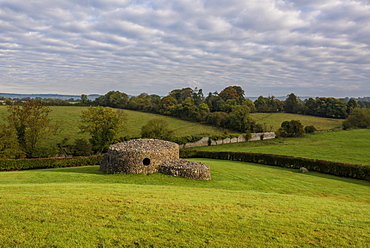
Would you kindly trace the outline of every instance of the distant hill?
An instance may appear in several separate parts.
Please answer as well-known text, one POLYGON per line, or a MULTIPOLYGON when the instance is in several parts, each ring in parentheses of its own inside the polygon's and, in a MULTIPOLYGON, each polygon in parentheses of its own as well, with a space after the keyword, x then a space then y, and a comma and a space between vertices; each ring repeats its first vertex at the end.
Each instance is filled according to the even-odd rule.
MULTIPOLYGON (((40 98, 45 98, 45 99, 49 98, 67 100, 72 98, 76 100, 77 100, 81 98, 81 95, 72 95, 52 94, 24 94, 6 93, 0 93, 0 98, 1 96, 5 98, 16 99, 29 98, 34 99, 39 97, 40 98)), ((101 95, 98 94, 90 94, 89 96, 88 94, 88 99, 93 100, 94 100, 101 95)))

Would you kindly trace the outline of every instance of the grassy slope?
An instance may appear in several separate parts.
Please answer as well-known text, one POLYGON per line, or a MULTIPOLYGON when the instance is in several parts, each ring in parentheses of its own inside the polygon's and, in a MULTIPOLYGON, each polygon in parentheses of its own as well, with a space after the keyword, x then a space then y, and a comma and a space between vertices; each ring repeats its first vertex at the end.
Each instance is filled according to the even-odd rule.
POLYGON ((341 178, 316 173, 300 174, 293 170, 238 162, 209 160, 196 160, 211 165, 212 181, 197 181, 158 174, 148 175, 106 175, 98 170, 98 166, 13 172, 0 173, 0 238, 2 247, 111 247, 124 246, 161 247, 165 246, 194 247, 304 247, 318 246, 329 247, 366 247, 370 242, 368 234, 370 230, 370 186, 368 182, 341 178))
POLYGON ((244 143, 228 144, 215 146, 192 148, 194 149, 214 151, 254 152, 259 153, 277 154, 317 159, 356 164, 370 165, 370 129, 359 129, 359 130, 328 132, 317 133, 298 138, 280 138, 272 140, 256 141, 244 143))
MULTIPOLYGON (((159 115, 127 110, 123 110, 126 114, 126 122, 125 129, 119 134, 122 136, 140 137, 141 127, 146 124, 150 120, 156 118, 164 119, 168 122, 170 130, 174 130, 176 136, 196 135, 207 134, 213 135, 214 134, 222 134, 223 132, 221 129, 210 126, 192 122, 185 121, 170 117, 159 115)), ((67 106, 51 106, 52 111, 50 115, 50 118, 61 125, 61 131, 58 135, 49 137, 45 140, 46 144, 55 144, 59 142, 64 138, 70 138, 72 141, 76 138, 88 138, 88 134, 80 134, 78 126, 79 126, 81 111, 87 107, 67 106)), ((0 106, 0 116, 6 113, 6 106, 0 106)), ((4 122, 1 117, 0 123, 4 122)))
POLYGON ((282 121, 300 120, 303 126, 308 126, 313 125, 318 130, 325 130, 339 128, 342 126, 343 119, 337 119, 317 117, 313 116, 303 115, 284 113, 252 113, 250 117, 258 123, 262 124, 266 124, 267 128, 275 132, 279 127, 280 129, 282 121))

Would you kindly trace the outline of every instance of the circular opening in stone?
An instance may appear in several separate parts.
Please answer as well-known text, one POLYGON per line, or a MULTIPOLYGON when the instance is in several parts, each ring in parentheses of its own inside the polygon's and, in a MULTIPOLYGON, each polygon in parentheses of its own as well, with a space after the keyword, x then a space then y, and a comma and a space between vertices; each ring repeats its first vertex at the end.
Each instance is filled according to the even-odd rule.
POLYGON ((146 167, 147 166, 150 165, 150 161, 151 162, 149 158, 144 158, 143 163, 146 167))

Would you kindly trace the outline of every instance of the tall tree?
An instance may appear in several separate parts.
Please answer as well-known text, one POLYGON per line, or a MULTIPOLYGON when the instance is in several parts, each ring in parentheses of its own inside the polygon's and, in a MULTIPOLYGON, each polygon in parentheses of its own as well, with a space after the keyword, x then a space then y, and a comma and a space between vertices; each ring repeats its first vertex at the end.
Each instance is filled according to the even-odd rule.
POLYGON ((293 93, 292 93, 290 94, 289 94, 284 103, 284 108, 285 112, 290 113, 299 113, 301 109, 301 103, 298 97, 293 93))
POLYGON ((243 105, 238 105, 236 106, 235 106, 229 116, 229 127, 237 131, 244 132, 248 131, 249 127, 249 109, 247 106, 243 105))
POLYGON ((95 107, 92 106, 82 112, 81 119, 81 123, 79 127, 82 133, 88 133, 91 135, 90 142, 92 145, 94 151, 99 154, 106 151, 110 145, 117 141, 119 130, 120 132, 123 126, 123 122, 124 114, 122 110, 115 110, 109 107, 101 107, 103 106, 95 107))
POLYGON ((13 127, 15 130, 17 139, 20 147, 26 153, 27 157, 32 157, 32 154, 38 146, 40 141, 42 137, 44 137, 48 134, 50 134, 53 129, 53 125, 51 125, 51 121, 49 118, 49 114, 51 111, 50 107, 41 101, 32 100, 26 102, 21 105, 8 105, 8 111, 9 115, 7 119, 10 127, 13 127))
POLYGON ((1 125, 0 126, 0 159, 14 159, 21 158, 25 156, 25 154, 21 149, 17 140, 16 134, 13 128, 10 127, 3 124, 1 125))
POLYGON ((347 102, 346 107, 347 105, 347 111, 346 109, 347 114, 350 114, 351 113, 353 109, 358 108, 359 106, 356 100, 352 99, 351 99, 347 102))
POLYGON ((219 93, 219 95, 225 102, 228 100, 236 100, 238 104, 241 104, 243 102, 244 98, 244 90, 239 86, 228 86, 219 93))

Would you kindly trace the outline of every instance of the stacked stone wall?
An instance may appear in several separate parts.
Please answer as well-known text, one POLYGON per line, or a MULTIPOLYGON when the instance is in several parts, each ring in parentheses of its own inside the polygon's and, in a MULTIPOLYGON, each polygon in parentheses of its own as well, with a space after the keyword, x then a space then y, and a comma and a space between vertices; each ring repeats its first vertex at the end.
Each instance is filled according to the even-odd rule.
POLYGON ((150 139, 139 139, 120 143, 110 146, 107 152, 102 159, 100 168, 108 173, 140 174, 148 174, 157 172, 159 165, 166 161, 170 160, 179 159, 179 146, 175 143, 165 141, 150 139))
POLYGON ((158 172, 169 175, 183 177, 196 180, 209 180, 211 179, 210 168, 209 166, 203 163, 194 162, 181 159, 177 159, 179 160, 166 161, 159 167, 158 172))
POLYGON ((179 146, 175 143, 160 140, 148 139, 139 139, 120 143, 110 146, 107 153, 104 156, 100 164, 100 169, 110 173, 139 174, 149 174, 157 172, 169 175, 184 177, 197 180, 210 180, 210 169, 208 165, 201 163, 193 162, 185 160, 179 158, 179 146))
POLYGON ((242 134, 238 137, 232 138, 227 138, 218 140, 214 140, 208 137, 204 137, 200 140, 196 142, 183 144, 184 145, 180 145, 180 148, 187 148, 203 146, 214 145, 226 144, 233 143, 238 143, 242 142, 253 141, 276 138, 276 136, 275 132, 266 132, 264 133, 254 133, 250 139, 248 141, 242 134))

